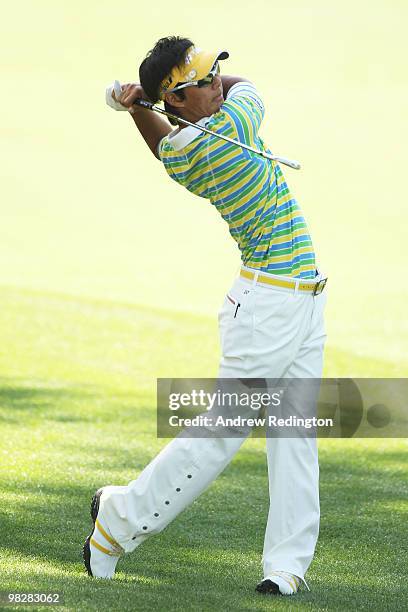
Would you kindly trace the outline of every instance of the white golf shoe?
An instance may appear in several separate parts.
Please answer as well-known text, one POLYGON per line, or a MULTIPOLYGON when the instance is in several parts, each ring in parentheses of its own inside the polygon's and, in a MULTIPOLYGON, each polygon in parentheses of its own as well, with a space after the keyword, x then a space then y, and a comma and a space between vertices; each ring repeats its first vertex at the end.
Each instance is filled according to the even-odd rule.
MULTIPOLYGON (((256 590, 257 591, 264 594, 277 595, 293 595, 297 593, 300 585, 301 579, 297 576, 288 572, 275 570, 271 574, 267 576, 257 585, 256 590)), ((304 580, 304 582, 309 591, 309 588, 304 580)))
POLYGON ((94 523, 93 530, 86 540, 83 547, 83 558, 86 570, 90 576, 100 578, 109 579, 113 578, 118 560, 124 552, 123 548, 113 539, 106 524, 104 525, 103 516, 98 516, 99 511, 100 499, 104 489, 100 488, 95 494, 92 499, 91 506, 91 516, 94 523))

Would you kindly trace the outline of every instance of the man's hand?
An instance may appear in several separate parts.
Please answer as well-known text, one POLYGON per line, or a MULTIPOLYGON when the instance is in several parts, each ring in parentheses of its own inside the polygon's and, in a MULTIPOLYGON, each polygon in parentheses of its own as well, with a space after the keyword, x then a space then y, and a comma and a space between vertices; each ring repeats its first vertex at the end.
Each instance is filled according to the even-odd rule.
POLYGON ((106 89, 106 101, 108 105, 118 111, 128 111, 132 116, 134 122, 147 144, 156 158, 160 159, 157 148, 161 139, 171 133, 172 129, 167 120, 153 112, 145 108, 134 104, 136 100, 140 99, 149 100, 140 84, 136 83, 129 83, 122 85, 116 80, 115 83, 106 89))
POLYGON ((134 104, 135 100, 139 99, 143 99, 148 100, 148 99, 141 85, 137 83, 129 83, 121 85, 121 93, 118 97, 113 89, 112 94, 112 98, 123 106, 127 108, 132 115, 144 109, 134 104))

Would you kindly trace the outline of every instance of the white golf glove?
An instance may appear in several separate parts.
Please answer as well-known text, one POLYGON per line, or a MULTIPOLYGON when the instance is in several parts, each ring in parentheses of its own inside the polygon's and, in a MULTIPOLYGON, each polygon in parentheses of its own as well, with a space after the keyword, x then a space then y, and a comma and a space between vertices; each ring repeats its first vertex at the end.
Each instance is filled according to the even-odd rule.
POLYGON ((119 102, 113 99, 112 94, 113 90, 115 92, 115 96, 118 97, 120 96, 122 92, 120 82, 117 80, 115 80, 114 83, 106 88, 106 101, 107 105, 117 111, 129 111, 129 108, 126 107, 119 102))

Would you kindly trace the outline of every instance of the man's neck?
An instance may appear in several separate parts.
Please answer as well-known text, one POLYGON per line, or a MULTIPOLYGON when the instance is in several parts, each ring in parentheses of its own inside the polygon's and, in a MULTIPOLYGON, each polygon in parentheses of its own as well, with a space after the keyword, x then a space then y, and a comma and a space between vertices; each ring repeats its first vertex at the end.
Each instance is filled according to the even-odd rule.
MULTIPOLYGON (((178 123, 179 131, 180 131, 185 128, 190 126, 183 123, 178 123)), ((203 117, 200 118, 195 120, 195 121, 192 119, 184 119, 190 121, 190 123, 197 123, 203 119, 205 118, 203 117)), ((183 117, 182 117, 183 119, 185 118, 183 117)))

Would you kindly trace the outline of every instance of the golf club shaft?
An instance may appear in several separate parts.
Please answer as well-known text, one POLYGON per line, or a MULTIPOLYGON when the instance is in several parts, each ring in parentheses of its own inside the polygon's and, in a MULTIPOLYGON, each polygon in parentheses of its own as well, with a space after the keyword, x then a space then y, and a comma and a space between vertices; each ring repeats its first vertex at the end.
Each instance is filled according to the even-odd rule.
POLYGON ((230 143, 234 144, 270 160, 277 161, 294 169, 300 169, 300 163, 296 161, 273 155, 250 146, 208 129, 204 127, 188 121, 168 112, 148 101, 140 99, 137 99, 133 104, 159 113, 160 113, 176 120, 180 123, 196 128, 206 133, 211 134, 230 143))

